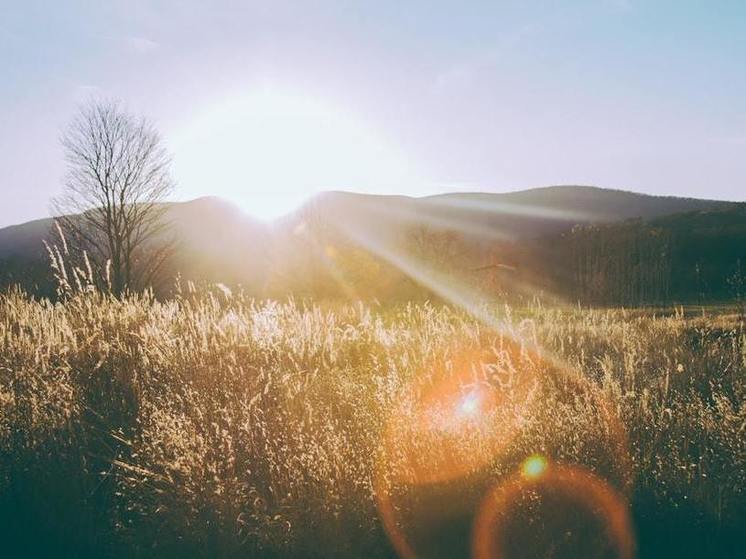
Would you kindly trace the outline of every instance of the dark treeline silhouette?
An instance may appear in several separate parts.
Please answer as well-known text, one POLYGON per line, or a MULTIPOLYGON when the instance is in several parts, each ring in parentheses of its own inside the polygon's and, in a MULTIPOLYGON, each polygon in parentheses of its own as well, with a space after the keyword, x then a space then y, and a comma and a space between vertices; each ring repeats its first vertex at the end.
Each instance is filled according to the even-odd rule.
POLYGON ((560 292, 573 299, 588 303, 633 305, 736 300, 741 301, 745 294, 746 284, 743 265, 746 261, 746 209, 739 207, 730 210, 681 214, 657 219, 649 222, 634 221, 598 226, 579 226, 557 239, 547 240, 547 246, 539 248, 547 254, 548 272, 552 272, 560 292))

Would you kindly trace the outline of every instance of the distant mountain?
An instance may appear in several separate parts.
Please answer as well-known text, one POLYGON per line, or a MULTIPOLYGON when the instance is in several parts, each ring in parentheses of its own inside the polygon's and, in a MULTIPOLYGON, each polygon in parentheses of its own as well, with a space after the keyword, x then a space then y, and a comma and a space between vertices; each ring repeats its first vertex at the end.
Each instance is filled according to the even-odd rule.
POLYGON ((14 258, 33 259, 40 257, 43 252, 43 245, 41 241, 49 236, 53 225, 53 220, 50 218, 44 218, 21 224, 11 226, 0 229, 0 259, 14 258))
MULTIPOLYGON (((166 219, 172 224, 172 232, 191 249, 218 254, 227 249, 226 244, 232 244, 248 234, 256 234, 266 229, 265 225, 240 211, 237 207, 217 197, 203 197, 191 201, 167 204, 166 219)), ((44 253, 43 240, 54 237, 54 218, 44 218, 17 225, 14 225, 0 229, 0 259, 11 257, 35 258, 44 253)))
MULTIPOLYGON (((584 186, 553 186, 506 193, 453 193, 417 198, 402 196, 373 195, 344 192, 328 192, 317 195, 298 210, 271 224, 263 223, 248 216, 228 202, 212 197, 168 205, 167 218, 172 224, 171 233, 178 242, 170 270, 186 279, 241 284, 254 293, 268 293, 279 278, 305 279, 314 265, 313 259, 350 241, 380 255, 408 243, 413 230, 423 230, 438 233, 455 232, 471 246, 472 260, 479 262, 479 254, 502 243, 524 243, 533 239, 563 234, 577 225, 616 223, 631 219, 647 221, 693 213, 726 211, 740 205, 732 202, 656 196, 584 186), (323 232, 321 244, 307 233, 323 232)), ((42 241, 53 233, 53 219, 43 219, 0 229, 0 285, 16 282, 33 289, 44 283, 43 276, 48 267, 42 241)), ((689 218, 674 219, 678 226, 689 218)))
POLYGON ((371 195, 346 192, 329 192, 320 195, 310 202, 307 209, 319 212, 331 220, 353 215, 356 223, 374 227, 385 220, 388 227, 422 225, 437 229, 455 229, 467 235, 492 239, 523 239, 561 232, 577 224, 614 222, 634 218, 649 219, 678 213, 732 207, 733 202, 649 195, 587 186, 553 186, 505 193, 452 193, 416 198, 404 196, 371 195))
MULTIPOLYGON (((171 225, 167 234, 176 240, 176 249, 171 265, 174 274, 179 273, 186 280, 200 280, 231 283, 244 283, 254 287, 263 284, 267 267, 267 254, 269 226, 246 215, 230 203, 215 197, 205 197, 182 203, 169 203, 165 217, 171 225)), ((48 268, 46 251, 42 241, 49 240, 60 243, 52 217, 0 229, 0 286, 9 283, 20 283, 32 290, 43 282, 48 268)))
POLYGON ((547 210, 547 216, 552 216, 570 221, 610 222, 634 218, 648 219, 671 214, 732 206, 733 202, 666 196, 656 196, 637 193, 628 191, 587 186, 573 186, 566 185, 544 187, 499 194, 471 193, 455 193, 432 196, 425 199, 442 203, 462 204, 470 207, 487 206, 487 210, 494 205, 506 214, 521 208, 529 215, 539 213, 542 208, 547 210))

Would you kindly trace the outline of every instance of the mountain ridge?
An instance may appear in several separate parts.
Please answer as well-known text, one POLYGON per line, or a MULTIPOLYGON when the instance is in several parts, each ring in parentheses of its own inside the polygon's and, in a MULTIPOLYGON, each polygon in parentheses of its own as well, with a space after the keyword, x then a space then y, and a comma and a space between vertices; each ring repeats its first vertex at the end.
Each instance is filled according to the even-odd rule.
MULTIPOLYGON (((271 291, 281 277, 303 276, 315 258, 324 261, 329 247, 357 245, 369 253, 392 254, 415 241, 421 250, 438 235, 457 233, 472 253, 486 255, 509 250, 508 245, 554 239, 578 225, 623 223, 631 219, 648 223, 669 216, 684 216, 681 223, 697 223, 696 214, 746 207, 744 203, 653 195, 585 186, 561 185, 501 193, 479 192, 454 192, 420 197, 358 193, 347 191, 329 191, 318 193, 296 210, 271 222, 264 222, 251 216, 229 201, 213 196, 206 196, 183 202, 168 202, 167 216, 172 225, 170 234, 178 241, 169 273, 186 279, 249 286, 256 294, 271 291)), ((32 288, 41 284, 49 274, 43 240, 56 237, 53 218, 42 218, 0 229, 0 284, 21 283, 32 288)))

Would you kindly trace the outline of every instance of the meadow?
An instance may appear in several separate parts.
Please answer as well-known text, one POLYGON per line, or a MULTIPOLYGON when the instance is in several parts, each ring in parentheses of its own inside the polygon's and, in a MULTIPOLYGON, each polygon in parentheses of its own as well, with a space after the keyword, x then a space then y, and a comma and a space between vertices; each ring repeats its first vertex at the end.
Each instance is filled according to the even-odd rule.
POLYGON ((74 294, 55 304, 12 290, 0 295, 0 533, 5 557, 478 557, 478 524, 507 557, 735 557, 746 542, 746 335, 743 315, 733 309, 702 310, 660 309, 653 311, 542 306, 538 300, 524 306, 486 305, 477 318, 451 306, 426 302, 395 305, 256 301, 220 287, 185 289, 171 300, 159 301, 147 293, 117 298, 95 291, 74 294), (489 518, 486 496, 509 504, 489 518))

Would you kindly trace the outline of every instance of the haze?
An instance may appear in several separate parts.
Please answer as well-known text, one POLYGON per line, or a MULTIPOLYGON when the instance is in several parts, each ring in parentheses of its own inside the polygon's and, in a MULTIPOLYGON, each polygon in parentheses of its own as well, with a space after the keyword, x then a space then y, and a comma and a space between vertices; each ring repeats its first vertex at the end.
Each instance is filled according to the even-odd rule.
POLYGON ((229 199, 260 218, 269 218, 286 212, 319 190, 337 189, 418 195, 455 190, 501 191, 552 184, 589 184, 659 194, 743 200, 746 180, 746 7, 740 2, 647 2, 598 0, 591 2, 475 2, 469 6, 456 2, 378 2, 356 7, 344 2, 301 3, 279 2, 49 2, 0 3, 0 153, 0 226, 48 215, 49 199, 60 191, 64 164, 57 138, 78 104, 92 96, 120 98, 134 111, 154 118, 173 154, 178 200, 213 194, 229 199))

